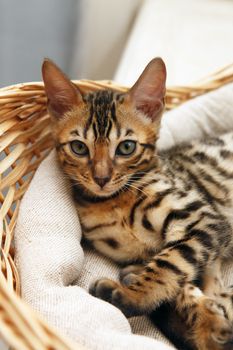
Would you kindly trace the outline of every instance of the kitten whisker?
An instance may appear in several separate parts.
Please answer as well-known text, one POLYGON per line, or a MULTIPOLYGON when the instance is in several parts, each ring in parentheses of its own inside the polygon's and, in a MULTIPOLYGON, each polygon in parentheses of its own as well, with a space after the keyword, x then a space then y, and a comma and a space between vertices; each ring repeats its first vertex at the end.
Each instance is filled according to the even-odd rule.
POLYGON ((128 183, 125 185, 129 188, 131 188, 137 190, 139 192, 140 192, 147 197, 148 197, 148 194, 136 186, 133 185, 129 183, 128 183))

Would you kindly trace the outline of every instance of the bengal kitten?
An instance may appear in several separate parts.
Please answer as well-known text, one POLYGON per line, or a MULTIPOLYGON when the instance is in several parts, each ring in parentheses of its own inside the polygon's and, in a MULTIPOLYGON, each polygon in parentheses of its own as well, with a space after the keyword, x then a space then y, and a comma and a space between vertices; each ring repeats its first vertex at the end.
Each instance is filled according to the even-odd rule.
MULTIPOLYGON (((233 250, 233 133, 176 147, 165 152, 158 152, 156 146, 164 104, 166 72, 165 65, 159 57, 149 63, 137 81, 127 93, 122 93, 106 90, 82 94, 54 63, 48 60, 44 61, 42 72, 48 101, 48 109, 52 119, 52 130, 61 167, 72 183, 74 197, 81 223, 84 237, 100 252, 120 263, 129 264, 122 270, 119 282, 103 278, 93 284, 90 291, 95 296, 111 303, 116 306, 128 317, 150 313, 164 303, 171 303, 179 320, 179 324, 168 321, 171 332, 180 332, 189 349, 210 350, 232 349, 233 329, 233 291, 223 285, 221 274, 221 265, 227 259, 231 259, 233 250)), ((166 320, 162 317, 162 323, 166 325, 166 320)))

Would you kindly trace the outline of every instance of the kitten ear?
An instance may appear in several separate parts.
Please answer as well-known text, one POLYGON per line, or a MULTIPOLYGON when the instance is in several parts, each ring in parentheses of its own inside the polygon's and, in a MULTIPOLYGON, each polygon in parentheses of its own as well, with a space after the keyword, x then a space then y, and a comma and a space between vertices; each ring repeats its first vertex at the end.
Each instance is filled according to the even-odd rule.
POLYGON ((63 114, 82 101, 82 96, 79 90, 75 86, 57 66, 49 59, 45 59, 42 66, 42 74, 44 82, 45 90, 48 100, 48 108, 52 115, 57 118, 62 118, 63 114))
POLYGON ((129 93, 130 99, 138 110, 142 111, 143 113, 154 121, 161 116, 164 106, 165 89, 166 77, 166 68, 164 63, 161 58, 155 58, 148 64, 141 75, 137 81, 130 90, 129 93))

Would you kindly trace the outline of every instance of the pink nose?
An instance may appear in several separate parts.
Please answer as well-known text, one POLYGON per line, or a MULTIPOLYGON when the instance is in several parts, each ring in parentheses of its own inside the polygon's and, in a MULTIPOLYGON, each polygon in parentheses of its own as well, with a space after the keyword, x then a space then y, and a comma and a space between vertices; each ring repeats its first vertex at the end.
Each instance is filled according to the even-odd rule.
POLYGON ((102 177, 96 177, 95 175, 94 180, 102 189, 104 187, 106 183, 110 181, 110 176, 102 177))

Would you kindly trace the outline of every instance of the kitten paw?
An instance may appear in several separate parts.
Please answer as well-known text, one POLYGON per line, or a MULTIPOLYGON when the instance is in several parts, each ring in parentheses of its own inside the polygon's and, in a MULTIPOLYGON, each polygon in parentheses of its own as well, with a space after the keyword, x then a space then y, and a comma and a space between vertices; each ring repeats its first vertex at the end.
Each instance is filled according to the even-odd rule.
POLYGON ((130 265, 129 265, 121 269, 120 272, 119 278, 121 282, 123 281, 126 276, 132 273, 134 274, 138 274, 141 273, 144 267, 144 265, 140 264, 132 264, 130 265))
POLYGON ((108 302, 119 308, 125 315, 126 317, 130 317, 140 315, 144 313, 142 305, 143 301, 142 295, 138 291, 133 289, 133 287, 128 287, 111 280, 103 278, 103 279, 98 280, 90 287, 89 291, 92 295, 108 302))
POLYGON ((208 298, 203 298, 202 302, 199 305, 199 316, 196 322, 196 326, 194 330, 195 344, 197 344, 197 348, 201 350, 229 350, 233 348, 233 328, 231 322, 226 318, 223 306, 216 301, 212 299, 208 298))
POLYGON ((111 303, 112 301, 112 295, 113 291, 117 289, 117 283, 113 281, 108 279, 103 278, 96 281, 90 286, 89 291, 90 294, 96 297, 111 303))

